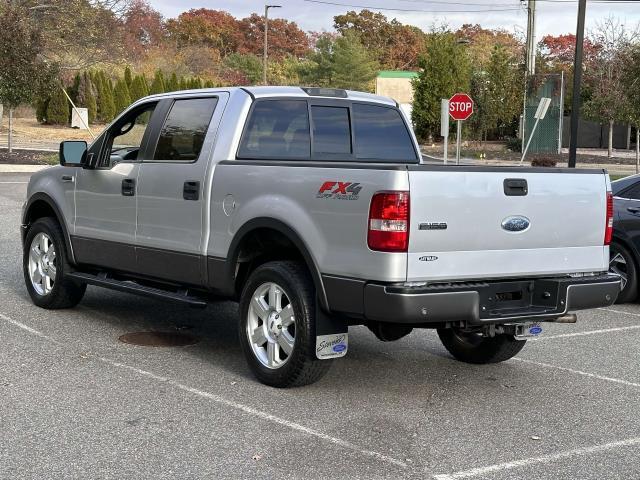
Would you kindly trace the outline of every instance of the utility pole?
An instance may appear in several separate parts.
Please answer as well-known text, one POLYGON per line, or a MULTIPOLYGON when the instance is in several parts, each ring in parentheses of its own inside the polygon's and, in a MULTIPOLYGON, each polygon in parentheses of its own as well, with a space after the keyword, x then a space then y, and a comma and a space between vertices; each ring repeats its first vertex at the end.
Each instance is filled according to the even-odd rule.
POLYGON ((268 10, 271 8, 281 8, 281 5, 265 5, 264 22, 264 39, 263 62, 263 84, 267 85, 267 73, 268 65, 267 67, 268 47, 268 10))
POLYGON ((526 123, 526 114, 527 94, 528 80, 529 76, 533 76, 535 72, 536 46, 535 41, 535 16, 536 0, 528 0, 527 5, 528 18, 527 23, 526 49, 525 56, 525 79, 523 101, 523 112, 521 124, 521 130, 523 145, 525 139, 526 131, 525 127, 526 123))
POLYGON ((571 133, 568 164, 568 168, 575 168, 576 163, 578 128, 579 118, 581 103, 581 88, 582 72, 584 35, 586 8, 586 0, 579 0, 574 63, 573 94, 572 102, 571 125, 571 133))

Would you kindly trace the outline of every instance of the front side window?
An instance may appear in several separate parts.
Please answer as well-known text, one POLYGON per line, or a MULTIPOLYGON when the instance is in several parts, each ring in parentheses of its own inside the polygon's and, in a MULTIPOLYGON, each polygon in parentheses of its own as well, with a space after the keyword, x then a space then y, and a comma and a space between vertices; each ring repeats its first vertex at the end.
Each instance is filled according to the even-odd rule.
POLYGON ((134 161, 139 160, 142 152, 142 142, 149 125, 150 118, 158 103, 151 103, 139 107, 126 114, 113 125, 107 133, 107 147, 104 152, 104 155, 99 163, 99 167, 111 167, 120 162, 125 161, 134 161))
POLYGON ((310 144, 309 123, 307 103, 305 100, 264 100, 256 103, 247 122, 238 153, 238 158, 261 159, 308 159, 310 155, 310 144))
POLYGON ((391 161, 413 161, 417 160, 413 142, 399 111, 392 108, 363 104, 353 104, 355 143, 355 154, 357 159, 365 159, 391 161))
POLYGON ((162 128, 152 160, 162 160, 192 162, 197 160, 202 149, 207 131, 217 103, 217 98, 198 98, 192 99, 175 100, 162 128))
POLYGON ((350 155, 352 153, 351 142, 351 133, 349 115, 349 109, 344 107, 322 106, 312 106, 311 109, 313 128, 313 150, 314 154, 346 154, 350 155))

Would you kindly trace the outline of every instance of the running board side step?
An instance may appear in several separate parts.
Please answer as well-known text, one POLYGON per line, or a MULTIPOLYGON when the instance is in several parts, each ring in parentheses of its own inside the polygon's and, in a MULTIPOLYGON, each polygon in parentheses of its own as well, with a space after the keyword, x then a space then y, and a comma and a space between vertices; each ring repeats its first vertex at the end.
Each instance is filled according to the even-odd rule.
POLYGON ((80 272, 69 272, 66 276, 87 284, 98 286, 119 291, 148 297, 163 300, 167 300, 181 303, 189 305, 193 307, 203 308, 207 306, 207 302, 201 298, 189 295, 187 290, 177 291, 165 290, 141 285, 131 280, 119 280, 111 278, 104 273, 96 275, 80 272))

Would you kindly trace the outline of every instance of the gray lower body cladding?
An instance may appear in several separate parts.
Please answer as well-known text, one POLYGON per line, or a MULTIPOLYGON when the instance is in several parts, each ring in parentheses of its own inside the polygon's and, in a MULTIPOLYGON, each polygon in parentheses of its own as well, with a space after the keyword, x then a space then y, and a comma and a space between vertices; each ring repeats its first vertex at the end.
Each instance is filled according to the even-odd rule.
POLYGON ((326 276, 324 280, 331 309, 370 320, 409 324, 438 324, 461 321, 476 324, 553 320, 571 311, 608 306, 614 303, 620 290, 620 278, 615 275, 604 274, 596 276, 581 277, 541 278, 512 281, 471 282, 417 286, 407 286, 400 284, 387 284, 326 276))

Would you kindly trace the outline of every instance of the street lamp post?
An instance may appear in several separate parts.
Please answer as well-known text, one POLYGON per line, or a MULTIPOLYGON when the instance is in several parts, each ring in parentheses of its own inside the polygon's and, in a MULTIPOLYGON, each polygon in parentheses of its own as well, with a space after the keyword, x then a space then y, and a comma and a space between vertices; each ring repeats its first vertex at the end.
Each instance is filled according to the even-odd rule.
POLYGON ((271 8, 281 8, 281 5, 265 5, 264 22, 264 39, 263 62, 263 84, 267 86, 267 67, 268 45, 268 10, 271 8))

